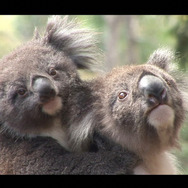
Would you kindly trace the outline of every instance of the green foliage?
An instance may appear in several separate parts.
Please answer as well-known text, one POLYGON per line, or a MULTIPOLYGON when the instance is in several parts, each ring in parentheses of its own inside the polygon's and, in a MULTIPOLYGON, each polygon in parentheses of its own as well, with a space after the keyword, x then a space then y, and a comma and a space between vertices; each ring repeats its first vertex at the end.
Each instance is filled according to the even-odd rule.
POLYGON ((176 39, 176 48, 177 52, 180 52, 181 56, 180 67, 181 69, 186 70, 188 65, 188 52, 187 54, 188 48, 188 16, 183 15, 181 16, 176 16, 177 21, 175 25, 171 30, 171 32, 174 36, 174 37, 178 39, 177 41, 176 39))
POLYGON ((0 58, 4 55, 10 52, 11 49, 13 49, 20 44, 20 43, 16 36, 15 35, 15 29, 13 23, 13 22, 16 17, 14 16, 0 16, 0 47, 0 58))
POLYGON ((154 15, 148 16, 142 15, 144 16, 138 16, 140 28, 139 32, 138 30, 139 35, 138 42, 140 47, 140 51, 141 61, 144 63, 152 52, 158 48, 161 47, 166 47, 164 46, 171 47, 173 50, 175 46, 175 41, 176 39, 171 35, 169 31, 170 31, 171 27, 173 27, 174 23, 173 24, 173 19, 176 19, 172 16, 163 16, 159 15, 155 16, 154 15))
POLYGON ((24 40, 29 40, 33 35, 34 28, 37 27, 39 31, 43 29, 43 28, 46 23, 48 16, 46 15, 30 15, 22 16, 24 15, 21 15, 17 16, 14 22, 14 23, 16 34, 20 39, 21 40, 26 41, 24 40))
POLYGON ((174 151, 174 153, 178 160, 180 169, 182 174, 188 174, 188 156, 187 158, 188 154, 188 122, 186 122, 181 130, 180 135, 180 143, 181 147, 179 151, 178 149, 174 151))

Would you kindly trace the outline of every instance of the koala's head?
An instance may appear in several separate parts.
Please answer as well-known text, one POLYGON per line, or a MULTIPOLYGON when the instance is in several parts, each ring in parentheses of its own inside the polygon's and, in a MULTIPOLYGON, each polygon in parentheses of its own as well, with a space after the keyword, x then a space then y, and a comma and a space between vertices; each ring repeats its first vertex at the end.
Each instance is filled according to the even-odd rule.
POLYGON ((132 66, 127 66, 115 69, 110 73, 101 81, 103 89, 101 90, 100 97, 102 102, 102 106, 100 112, 104 131, 109 133, 115 140, 131 150, 143 153, 149 151, 168 149, 173 146, 177 145, 178 130, 182 124, 185 115, 184 100, 184 94, 182 88, 178 84, 176 79, 170 75, 171 70, 170 66, 173 59, 173 53, 165 49, 161 49, 154 52, 150 57, 148 63, 142 65, 132 66))
POLYGON ((9 131, 19 135, 30 135, 40 133, 42 130, 47 129, 52 125, 55 118, 62 110, 66 110, 66 104, 70 89, 74 84, 80 81, 77 71, 78 68, 89 68, 89 65, 95 61, 96 43, 93 37, 93 33, 89 30, 80 28, 79 23, 74 20, 70 21, 65 16, 62 20, 60 16, 52 16, 48 21, 46 30, 42 36, 36 31, 33 39, 20 47, 8 55, 2 58, 0 62, 0 116, 1 130, 9 130, 9 131))

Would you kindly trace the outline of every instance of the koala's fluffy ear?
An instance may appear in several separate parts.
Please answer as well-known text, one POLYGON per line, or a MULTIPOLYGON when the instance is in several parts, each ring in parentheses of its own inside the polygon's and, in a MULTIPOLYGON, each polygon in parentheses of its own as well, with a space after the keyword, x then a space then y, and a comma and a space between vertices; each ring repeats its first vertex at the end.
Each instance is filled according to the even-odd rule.
POLYGON ((68 21, 68 15, 63 18, 59 16, 51 16, 48 20, 47 27, 44 35, 43 42, 48 45, 52 46, 57 50, 63 51, 68 57, 70 57, 77 67, 78 68, 82 69, 87 68, 96 61, 96 51, 97 53, 96 41, 94 38, 95 33, 90 30, 86 29, 83 29, 79 27, 79 23, 75 20, 68 21))
POLYGON ((35 40, 39 40, 41 37, 39 32, 37 28, 35 28, 33 36, 34 41, 35 40))
POLYGON ((174 64, 172 63, 175 59, 174 53, 173 51, 166 48, 160 48, 153 52, 153 54, 151 54, 147 63, 147 64, 151 64, 156 66, 162 69, 163 69, 168 72, 172 70, 173 68, 174 70, 174 64))

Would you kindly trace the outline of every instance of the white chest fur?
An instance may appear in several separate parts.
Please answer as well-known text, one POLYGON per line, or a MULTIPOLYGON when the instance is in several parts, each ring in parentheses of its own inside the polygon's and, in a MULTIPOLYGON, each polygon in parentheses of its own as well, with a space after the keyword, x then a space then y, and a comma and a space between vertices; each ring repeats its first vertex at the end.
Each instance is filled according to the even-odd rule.
POLYGON ((144 160, 143 163, 138 166, 134 169, 134 174, 142 174, 146 175, 151 174, 167 174, 171 175, 173 174, 177 174, 179 173, 176 166, 177 166, 177 164, 175 156, 167 152, 164 152, 154 157, 150 157, 150 158, 144 160))

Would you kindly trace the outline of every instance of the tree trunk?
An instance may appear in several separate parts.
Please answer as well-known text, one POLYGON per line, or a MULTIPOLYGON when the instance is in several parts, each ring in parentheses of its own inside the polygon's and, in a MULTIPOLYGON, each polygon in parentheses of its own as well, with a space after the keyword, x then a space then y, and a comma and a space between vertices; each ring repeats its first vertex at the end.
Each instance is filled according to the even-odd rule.
POLYGON ((128 64, 135 64, 139 63, 139 53, 138 44, 137 40, 138 42, 137 28, 138 24, 137 26, 137 21, 136 16, 131 15, 127 15, 123 18, 125 18, 125 25, 127 33, 127 44, 128 46, 126 55, 128 64))
POLYGON ((139 53, 137 42, 137 21, 136 16, 128 15, 117 15, 119 16, 113 15, 104 16, 105 21, 106 23, 107 29, 105 44, 105 48, 106 58, 105 63, 106 67, 105 67, 107 71, 111 70, 113 67, 118 66, 124 64, 134 63, 138 63, 139 61, 139 53), (121 47, 120 49, 120 43, 124 42, 127 47, 127 50, 125 50, 121 47), (126 33, 123 33, 127 35, 127 36, 122 38, 122 31, 123 27, 124 28, 126 29, 126 33), (127 40, 123 41, 122 42, 123 38, 127 38, 127 40))
POLYGON ((119 28, 120 16, 115 16, 112 15, 108 16, 104 16, 105 21, 107 26, 107 36, 105 41, 105 45, 106 49, 105 50, 106 54, 106 58, 105 62, 107 71, 111 70, 114 67, 118 64, 119 64, 118 44, 119 40, 119 28))

